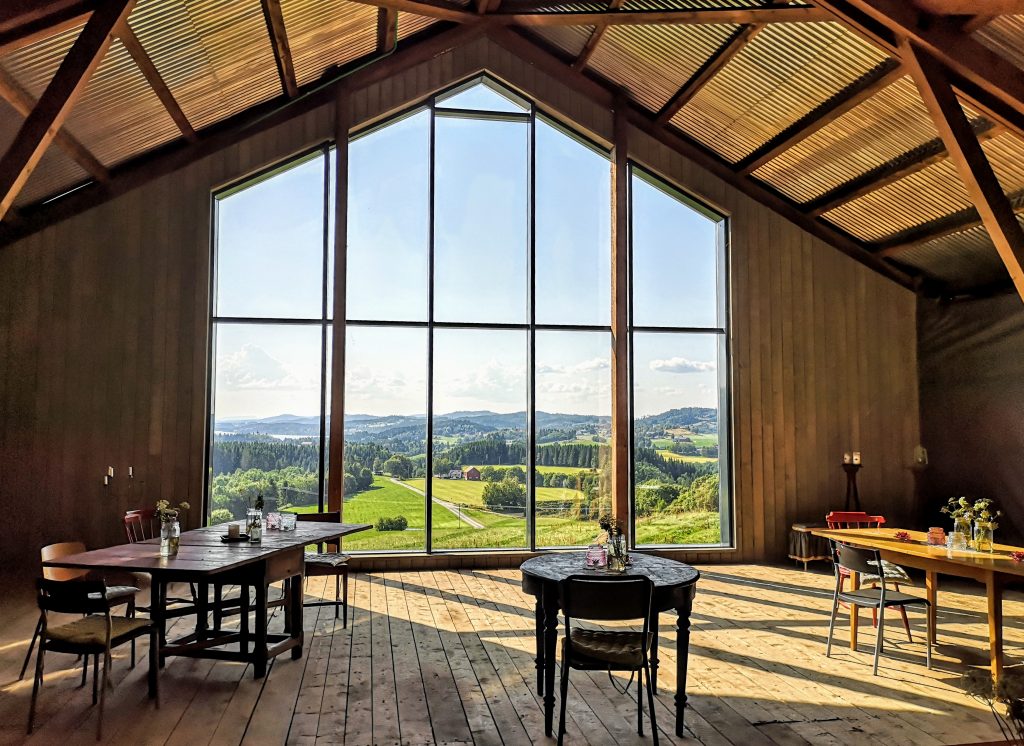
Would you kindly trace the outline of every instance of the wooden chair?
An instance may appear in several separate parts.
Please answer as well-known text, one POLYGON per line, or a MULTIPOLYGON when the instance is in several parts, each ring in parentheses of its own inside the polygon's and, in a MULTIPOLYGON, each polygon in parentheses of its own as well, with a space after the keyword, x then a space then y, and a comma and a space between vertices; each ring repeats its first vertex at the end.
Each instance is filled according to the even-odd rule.
MULTIPOLYGON (((328 551, 324 552, 324 544, 319 545, 317 552, 305 552, 305 573, 306 577, 335 576, 335 601, 319 601, 303 602, 304 607, 335 606, 335 618, 339 617, 339 607, 342 611, 343 627, 347 628, 348 570, 349 556, 341 553, 338 542, 329 542, 325 545, 328 551)), ((340 510, 329 512, 297 514, 297 521, 333 522, 340 523, 341 519, 340 510)))
MULTIPOLYGON (((107 598, 114 606, 127 605, 127 617, 134 617, 136 609, 135 596, 140 588, 130 585, 113 585, 105 587, 107 598)), ((56 581, 71 581, 94 580, 99 578, 86 570, 69 568, 42 567, 42 574, 44 579, 56 581)), ((42 547, 40 553, 42 562, 58 559, 62 557, 85 552, 87 547, 81 542, 63 542, 42 547)), ((39 620, 33 633, 18 679, 22 680, 27 670, 33 651, 41 630, 42 619, 39 620)), ((131 667, 135 666, 135 646, 133 640, 131 651, 131 667)), ((85 685, 88 668, 88 660, 85 660, 82 685, 85 685)))
MULTIPOLYGON (((153 539, 160 538, 160 521, 155 508, 145 508, 126 511, 122 521, 128 543, 137 543, 153 539)), ((197 604, 197 594, 194 585, 190 584, 191 599, 180 597, 170 597, 166 599, 166 604, 197 604)), ((141 611, 149 612, 149 607, 140 607, 141 611)))
POLYGON ((877 676, 879 657, 883 648, 884 612, 886 608, 893 606, 904 608, 909 605, 924 605, 928 624, 926 662, 927 668, 931 668, 931 641, 934 633, 932 616, 928 611, 928 599, 888 590, 884 573, 878 573, 879 587, 862 589, 854 591, 843 591, 840 569, 866 574, 877 573, 882 564, 879 551, 852 547, 838 542, 833 542, 833 548, 836 559, 836 583, 827 641, 826 656, 830 657, 834 625, 840 602, 869 607, 878 612, 873 669, 873 674, 877 676))
MULTIPOLYGON (((830 529, 878 528, 885 524, 886 520, 882 515, 871 515, 862 511, 832 511, 826 515, 826 523, 830 529)), ((882 572, 893 584, 894 591, 900 591, 900 582, 907 583, 912 582, 904 569, 883 559, 882 566, 882 572)), ((899 607, 902 619, 909 641, 913 642, 912 635, 907 614, 905 608, 899 607)), ((869 585, 877 584, 877 576, 881 574, 876 570, 861 579, 865 583, 869 585)), ((841 588, 851 573, 840 567, 841 577, 841 588)), ((872 615, 873 627, 878 625, 877 609, 872 608, 872 615)))
POLYGON ((77 654, 84 657, 87 663, 89 654, 94 656, 93 704, 99 702, 97 740, 102 738, 103 708, 108 685, 112 649, 143 635, 150 636, 148 685, 150 698, 157 699, 157 627, 148 619, 111 616, 116 601, 108 597, 109 590, 103 580, 70 582, 44 579, 37 580, 37 600, 40 611, 39 627, 40 631, 33 688, 29 712, 27 733, 32 733, 38 690, 43 684, 45 652, 77 654), (63 624, 49 625, 49 612, 65 614, 83 614, 82 618, 63 624), (101 653, 104 659, 102 685, 98 687, 98 658, 101 653))
POLYGON ((566 729, 566 705, 570 669, 584 670, 631 671, 637 675, 638 735, 643 736, 642 675, 647 677, 648 707, 654 746, 659 743, 650 664, 648 656, 653 637, 650 630, 653 584, 646 576, 608 576, 576 575, 566 578, 559 586, 560 605, 565 619, 565 630, 562 646, 559 731, 557 743, 561 746, 566 729), (642 632, 627 630, 608 631, 573 628, 573 619, 604 621, 642 620, 642 632))

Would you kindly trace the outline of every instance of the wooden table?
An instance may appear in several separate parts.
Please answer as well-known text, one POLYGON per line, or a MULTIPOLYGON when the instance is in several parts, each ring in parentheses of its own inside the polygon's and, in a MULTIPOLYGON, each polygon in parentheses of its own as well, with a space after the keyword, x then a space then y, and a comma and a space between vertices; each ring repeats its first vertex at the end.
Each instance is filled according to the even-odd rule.
MULTIPOLYGON (((1018 547, 996 544, 992 553, 967 550, 951 551, 942 546, 927 545, 925 532, 908 531, 912 541, 906 542, 895 539, 896 528, 876 528, 872 529, 814 529, 814 534, 858 547, 877 549, 883 559, 899 565, 924 570, 926 575, 926 594, 930 603, 929 614, 933 631, 937 607, 938 575, 943 574, 972 579, 984 584, 986 588, 990 649, 990 663, 993 677, 999 679, 1003 666, 1002 595, 1003 584, 1007 578, 1024 576, 1024 564, 1015 562, 1009 557, 1012 551, 1023 551, 1018 547)), ((851 609, 851 649, 857 649, 857 610, 854 605, 851 609)))
POLYGON ((369 529, 370 525, 320 522, 299 522, 295 531, 266 531, 260 544, 222 542, 220 537, 226 533, 226 524, 198 529, 182 533, 178 555, 171 557, 160 557, 160 539, 88 551, 45 562, 44 566, 101 570, 106 569, 149 573, 152 577, 151 617, 159 627, 160 647, 158 654, 162 666, 166 656, 175 655, 252 663, 254 678, 264 677, 269 659, 289 649, 293 659, 301 658, 303 641, 302 606, 305 545, 336 540, 343 536, 369 529), (239 631, 221 630, 217 613, 214 628, 208 628, 208 589, 210 584, 238 584, 241 589, 241 609, 249 609, 249 586, 255 587, 255 618, 253 631, 248 630, 248 613, 241 613, 239 631), (196 631, 170 642, 166 638, 166 623, 169 616, 182 616, 182 611, 169 613, 167 607, 167 585, 172 582, 188 582, 197 584, 197 603, 183 612, 196 614, 196 631), (272 634, 267 632, 268 610, 267 587, 274 581, 286 581, 287 604, 286 634, 272 634), (237 643, 238 650, 224 650, 223 646, 237 643))
MULTIPOLYGON (((535 618, 537 686, 544 699, 545 735, 552 736, 555 699, 555 669, 559 603, 559 583, 570 575, 583 574, 605 575, 604 571, 586 570, 585 565, 585 551, 547 554, 529 559, 521 565, 523 591, 536 597, 535 618)), ((654 584, 653 609, 655 618, 650 621, 653 638, 651 651, 652 691, 656 692, 658 657, 657 614, 674 608, 677 612, 677 635, 676 678, 677 684, 675 734, 682 738, 684 734, 684 712, 687 699, 686 692, 690 615, 700 573, 690 566, 680 562, 651 555, 631 553, 632 563, 625 574, 647 576, 654 584)))

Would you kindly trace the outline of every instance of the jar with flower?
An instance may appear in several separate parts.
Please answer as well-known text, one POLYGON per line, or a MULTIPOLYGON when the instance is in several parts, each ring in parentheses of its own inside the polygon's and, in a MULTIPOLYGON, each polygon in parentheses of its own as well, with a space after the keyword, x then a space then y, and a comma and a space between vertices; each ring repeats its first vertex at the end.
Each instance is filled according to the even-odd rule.
POLYGON ((189 503, 184 501, 178 504, 177 508, 172 508, 168 500, 158 500, 154 509, 160 521, 160 556, 165 557, 175 556, 178 552, 181 532, 179 519, 180 511, 189 509, 189 503))

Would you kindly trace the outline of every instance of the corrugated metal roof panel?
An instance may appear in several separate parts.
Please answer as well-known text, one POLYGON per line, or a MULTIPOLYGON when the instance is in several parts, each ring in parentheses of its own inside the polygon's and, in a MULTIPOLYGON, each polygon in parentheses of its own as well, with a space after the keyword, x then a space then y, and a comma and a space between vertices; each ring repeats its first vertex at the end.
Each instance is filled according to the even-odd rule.
POLYGON ((398 38, 403 39, 418 32, 427 27, 435 23, 436 19, 409 13, 399 12, 398 17, 398 38))
POLYGON ((283 93, 260 2, 231 0, 141 0, 128 21, 192 125, 197 130, 283 93))
POLYGON ((659 110, 726 39, 736 26, 730 25, 675 26, 666 25, 645 26, 612 26, 607 30, 590 61, 590 67, 614 82, 627 88, 634 99, 652 112, 659 110))
POLYGON ((51 144, 15 201, 15 208, 31 204, 61 193, 92 178, 57 146, 51 144))
MULTIPOLYGON (((942 237, 933 241, 909 248, 894 257, 896 261, 911 266, 947 283, 952 289, 963 290, 993 284, 1008 279, 1008 274, 985 229, 980 226, 966 231, 942 237)), ((1024 227, 1024 218, 1018 218, 1024 227)))
POLYGON ((930 222, 972 206, 955 168, 947 159, 902 179, 836 208, 825 214, 826 218, 850 233, 866 241, 877 241, 898 232, 930 222))
MULTIPOLYGON (((1024 15, 1006 15, 995 18, 976 32, 973 37, 1009 60, 1019 67, 1024 68, 1024 15)), ((979 7, 979 13, 984 11, 979 7)))
POLYGON ((907 76, 881 90, 867 101, 794 146, 756 171, 754 175, 799 202, 808 201, 937 137, 937 133, 912 80, 907 76))
POLYGON ((1004 191, 1010 195, 1024 190, 1024 139, 1008 132, 982 144, 990 163, 999 180, 1004 191))
POLYGON ((550 44, 566 53, 568 56, 575 57, 581 52, 594 30, 595 26, 554 26, 550 27, 538 27, 532 30, 534 34, 542 38, 550 44))
POLYGON ((673 118, 672 123, 732 162, 738 161, 881 62, 885 57, 879 50, 837 23, 771 24, 763 30, 673 118))
POLYGON ((320 78, 325 69, 334 65, 340 65, 376 51, 377 8, 343 0, 322 0, 312 3, 307 0, 280 0, 298 85, 303 85, 320 78))

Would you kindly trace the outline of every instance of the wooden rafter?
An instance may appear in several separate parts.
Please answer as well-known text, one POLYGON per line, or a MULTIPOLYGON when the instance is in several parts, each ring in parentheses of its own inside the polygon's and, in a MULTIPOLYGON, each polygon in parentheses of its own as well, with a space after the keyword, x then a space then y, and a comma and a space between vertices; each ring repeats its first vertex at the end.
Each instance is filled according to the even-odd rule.
MULTIPOLYGON (((60 129, 54 136, 54 143, 85 170, 94 179, 99 182, 104 183, 108 181, 110 176, 107 168, 79 141, 64 129, 60 129)), ((13 77, 0 67, 0 96, 24 117, 28 117, 36 106, 37 102, 13 77)))
POLYGON ((1024 232, 1018 222, 1011 203, 1007 198, 983 150, 974 133, 957 97, 944 74, 941 65, 926 52, 911 42, 902 42, 901 54, 920 91, 921 96, 958 171, 966 189, 1020 296, 1024 299, 1024 232))
POLYGON ((126 20, 115 30, 114 34, 132 58, 149 85, 157 96, 172 119, 184 137, 191 141, 195 141, 197 137, 194 129, 150 57, 126 20))
MULTIPOLYGON (((916 247, 950 235, 963 232, 984 225, 977 208, 971 207, 897 233, 871 245, 878 255, 887 258, 896 256, 916 247)), ((1024 209, 1024 190, 1007 197, 1013 211, 1017 213, 1024 209)))
MULTIPOLYGON (((795 204, 766 185, 738 174, 719 156, 680 132, 656 124, 652 115, 631 101, 626 111, 630 124, 808 232, 812 235, 903 286, 912 289, 916 284, 911 277, 868 251, 863 244, 830 224, 810 218, 799 211, 795 204)), ((553 76, 563 83, 599 105, 614 109, 617 87, 577 71, 541 46, 542 42, 524 38, 521 34, 499 27, 488 29, 488 35, 498 44, 542 71, 553 76)))
POLYGON ((973 15, 965 18, 960 25, 960 30, 966 34, 970 34, 980 29, 992 21, 996 17, 989 15, 973 15))
POLYGON ((897 61, 887 59, 824 102, 737 163, 737 171, 742 174, 750 174, 785 151, 850 111, 882 89, 902 78, 906 74, 897 61))
POLYGON ((658 113, 655 120, 658 125, 665 125, 722 69, 753 39, 764 25, 745 25, 737 28, 682 86, 669 100, 658 113))
POLYGON ((950 83, 964 95, 967 102, 984 115, 1024 137, 1024 76, 1013 63, 964 33, 956 19, 923 14, 917 7, 904 0, 813 0, 816 4, 833 12, 837 18, 884 49, 897 56, 901 55, 899 39, 908 39, 927 52, 948 69, 950 83))
POLYGON ((35 7, 22 7, 18 13, 18 2, 4 3, 4 9, 0 11, 0 56, 5 55, 41 40, 65 31, 85 23, 95 4, 86 0, 75 0, 71 2, 44 3, 35 7))
POLYGON ((388 8, 378 8, 377 19, 377 48, 378 52, 383 52, 394 49, 397 43, 397 24, 398 14, 395 10, 388 8))
MULTIPOLYGON (((814 199, 800 206, 809 216, 818 216, 846 203, 891 184, 946 159, 947 151, 941 139, 936 138, 906 152, 889 161, 861 174, 814 199)), ((982 142, 1000 134, 1003 130, 982 118, 975 121, 972 125, 975 133, 982 142)))
POLYGON ((261 0, 261 5, 283 90, 290 97, 295 97, 298 92, 297 82, 280 0, 261 0))
POLYGON ((980 10, 984 10, 985 14, 991 16, 1024 14, 1024 0, 986 0, 982 3, 977 0, 913 0, 913 4, 921 11, 935 15, 966 15, 976 13, 980 10))
MULTIPOLYGON (((573 69, 581 70, 586 66, 596 50, 598 45, 608 28, 607 24, 596 24, 587 40, 572 65, 573 69)), ((608 9, 612 11, 620 9, 626 0, 611 0, 608 5, 608 9)))
POLYGON ((595 25, 649 25, 757 24, 770 23, 823 22, 834 21, 834 17, 817 7, 786 6, 740 9, 669 10, 646 10, 636 11, 618 10, 553 12, 540 10, 525 12, 519 8, 480 14, 437 0, 353 0, 358 3, 379 7, 385 7, 433 18, 461 23, 475 23, 483 20, 504 25, 515 25, 531 27, 595 25))
POLYGON ((6 214, 62 125, 109 47, 114 29, 125 19, 134 6, 136 0, 108 0, 95 11, 70 49, 34 108, 24 122, 13 142, 0 161, 0 220, 6 214))

